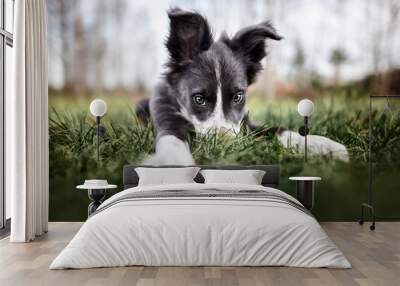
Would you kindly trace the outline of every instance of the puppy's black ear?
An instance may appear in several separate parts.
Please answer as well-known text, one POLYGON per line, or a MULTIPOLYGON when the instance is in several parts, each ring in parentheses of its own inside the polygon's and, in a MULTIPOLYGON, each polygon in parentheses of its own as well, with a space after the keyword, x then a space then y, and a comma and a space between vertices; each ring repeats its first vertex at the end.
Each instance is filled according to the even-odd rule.
POLYGON ((166 43, 166 46, 170 55, 170 64, 174 67, 182 66, 203 51, 207 50, 213 42, 213 37, 209 26, 206 19, 198 13, 194 12, 185 11, 175 7, 168 12, 168 16, 170 20, 170 33, 166 43))
POLYGON ((263 23, 245 28, 236 33, 236 35, 232 39, 228 39, 225 35, 222 40, 224 42, 242 59, 246 67, 246 71, 248 80, 248 84, 250 84, 254 81, 257 74, 262 68, 261 61, 266 55, 265 47, 266 49, 265 41, 267 38, 275 40, 280 40, 283 38, 279 35, 278 35, 274 27, 268 22, 263 22, 263 23))

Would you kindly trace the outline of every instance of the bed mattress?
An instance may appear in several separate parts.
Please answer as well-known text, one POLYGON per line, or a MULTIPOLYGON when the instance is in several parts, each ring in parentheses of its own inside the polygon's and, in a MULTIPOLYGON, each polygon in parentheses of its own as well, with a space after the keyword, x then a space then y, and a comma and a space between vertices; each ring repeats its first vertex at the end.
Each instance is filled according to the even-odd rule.
POLYGON ((349 262, 324 231, 312 215, 294 198, 279 190, 262 186, 230 184, 202 184, 195 183, 158 186, 144 186, 128 189, 113 196, 104 202, 99 208, 84 224, 72 240, 51 264, 50 269, 109 267, 136 265, 153 266, 279 266, 347 268, 351 267, 349 262))

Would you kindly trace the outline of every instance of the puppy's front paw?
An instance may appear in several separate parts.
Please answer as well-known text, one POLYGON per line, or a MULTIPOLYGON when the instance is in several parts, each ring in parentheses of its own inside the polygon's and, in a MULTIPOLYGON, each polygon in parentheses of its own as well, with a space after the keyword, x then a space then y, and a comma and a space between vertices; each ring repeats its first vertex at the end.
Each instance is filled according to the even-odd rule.
POLYGON ((191 154, 188 144, 184 142, 176 137, 171 135, 167 135, 159 138, 156 144, 156 152, 148 157, 144 162, 144 164, 149 165, 194 165, 195 163, 191 154))
POLYGON ((172 154, 159 153, 157 152, 152 154, 147 157, 143 164, 148 165, 156 165, 154 166, 161 165, 193 165, 195 164, 193 159, 191 156, 186 158, 170 155, 172 154))
MULTIPOLYGON (((349 155, 346 147, 343 145, 326 137, 315 135, 307 135, 307 150, 312 154, 328 155, 332 156, 332 158, 346 162, 349 162, 349 155)), ((284 146, 297 148, 299 151, 303 152, 305 144, 305 137, 301 136, 299 133, 290 131, 285 131, 278 135, 279 140, 284 146)))
POLYGON ((309 145, 310 152, 317 154, 330 155, 335 159, 340 160, 345 162, 349 162, 349 155, 346 147, 343 145, 326 137, 315 135, 310 135, 306 138, 308 138, 308 147, 309 145))

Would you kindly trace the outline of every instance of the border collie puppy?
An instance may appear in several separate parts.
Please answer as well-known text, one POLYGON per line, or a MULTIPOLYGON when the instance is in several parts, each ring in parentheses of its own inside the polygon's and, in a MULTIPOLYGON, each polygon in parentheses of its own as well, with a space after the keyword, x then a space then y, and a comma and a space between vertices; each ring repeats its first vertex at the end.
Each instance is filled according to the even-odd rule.
MULTIPOLYGON (((176 8, 169 11, 170 29, 166 44, 169 54, 169 60, 166 65, 167 69, 164 79, 156 88, 155 93, 149 100, 139 103, 137 113, 139 118, 146 121, 150 117, 155 127, 157 134, 155 152, 146 160, 145 164, 160 165, 190 165, 195 164, 188 143, 193 132, 205 133, 211 130, 239 132, 241 126, 243 125, 264 135, 268 132, 274 132, 284 146, 297 146, 300 150, 304 150, 304 137, 297 133, 279 128, 264 130, 253 125, 248 120, 245 106, 248 86, 254 82, 257 74, 262 69, 261 60, 266 56, 265 43, 267 39, 278 40, 282 38, 268 21, 239 30, 231 39, 224 33, 218 41, 214 41, 211 31, 206 19, 196 12, 190 12, 176 8)), ((319 154, 332 154, 334 158, 348 161, 348 154, 346 148, 342 145, 322 136, 308 135, 308 148, 310 153, 319 154)))

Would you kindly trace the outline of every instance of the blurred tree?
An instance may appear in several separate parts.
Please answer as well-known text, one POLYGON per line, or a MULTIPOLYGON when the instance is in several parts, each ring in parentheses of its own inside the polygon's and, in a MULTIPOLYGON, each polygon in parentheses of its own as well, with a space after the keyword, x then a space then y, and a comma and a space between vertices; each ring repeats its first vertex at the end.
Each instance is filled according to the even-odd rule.
POLYGON ((398 57, 398 47, 391 42, 396 41, 396 36, 398 37, 399 33, 395 34, 398 30, 400 25, 400 4, 398 0, 390 0, 387 4, 386 8, 388 19, 385 29, 386 50, 385 53, 387 61, 385 65, 386 69, 383 73, 380 88, 377 93, 384 94, 388 94, 392 92, 391 88, 396 80, 396 78, 391 76, 395 74, 396 64, 397 64, 395 58, 398 57))
POLYGON ((70 85, 75 95, 79 95, 87 92, 88 88, 87 80, 88 70, 88 64, 87 59, 90 53, 89 49, 88 44, 87 34, 84 26, 81 11, 83 9, 77 9, 74 16, 73 29, 74 56, 73 59, 73 81, 70 85))
POLYGON ((295 50, 294 55, 292 61, 292 66, 294 67, 295 75, 295 80, 298 86, 303 87, 304 87, 306 79, 305 74, 305 70, 304 70, 306 58, 303 46, 299 40, 297 40, 295 44, 295 50))
POLYGON ((334 83, 336 86, 340 83, 341 75, 341 69, 343 65, 347 60, 348 59, 346 53, 343 49, 339 48, 336 48, 332 50, 330 58, 330 62, 334 67, 334 83))
POLYGON ((105 61, 107 49, 107 43, 106 36, 107 32, 108 16, 109 11, 105 0, 96 0, 94 8, 95 14, 95 18, 93 22, 93 26, 91 28, 91 39, 92 45, 91 49, 92 59, 92 69, 94 77, 93 82, 93 88, 96 93, 100 93, 103 91, 105 82, 104 83, 105 65, 105 61))
POLYGON ((295 68, 300 70, 304 68, 305 60, 305 54, 303 49, 300 43, 298 41, 295 47, 295 54, 293 60, 293 65, 295 68))
MULTIPOLYGON (((111 18, 113 19, 116 29, 115 35, 116 41, 122 44, 123 38, 123 31, 124 19, 127 6, 126 0, 113 0, 110 8, 111 14, 111 18)), ((123 84, 122 79, 123 77, 122 72, 122 68, 123 62, 121 52, 120 50, 114 49, 112 57, 113 59, 113 67, 115 71, 116 75, 116 80, 115 85, 117 90, 121 91, 123 84)))
POLYGON ((73 40, 74 28, 73 21, 77 6, 78 0, 47 0, 48 12, 57 23, 60 35, 61 45, 61 50, 60 54, 62 65, 64 84, 64 89, 69 89, 73 86, 74 78, 73 62, 74 54, 74 44, 73 40))
POLYGON ((134 26, 140 27, 140 29, 137 29, 134 36, 136 41, 136 44, 134 48, 135 56, 135 68, 139 71, 132 77, 132 81, 135 85, 139 89, 147 83, 148 83, 150 78, 154 76, 155 72, 157 71, 156 67, 157 59, 157 54, 152 54, 152 57, 142 56, 157 50, 156 44, 157 44, 151 36, 155 32, 151 24, 151 12, 146 7, 138 8, 132 16, 132 22, 134 26))
POLYGON ((371 74, 365 78, 366 82, 372 80, 369 92, 373 94, 387 94, 391 92, 391 87, 396 79, 391 77, 396 71, 400 64, 398 52, 400 46, 398 41, 400 34, 400 2, 397 0, 387 0, 385 1, 365 1, 364 5, 365 11, 365 21, 362 28, 366 30, 366 35, 370 35, 367 39, 363 39, 360 43, 364 48, 366 42, 368 46, 371 65, 371 74))

